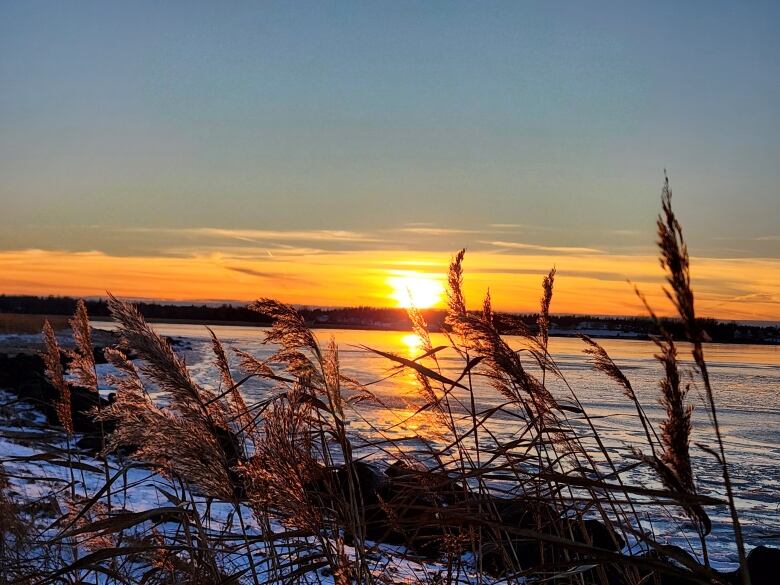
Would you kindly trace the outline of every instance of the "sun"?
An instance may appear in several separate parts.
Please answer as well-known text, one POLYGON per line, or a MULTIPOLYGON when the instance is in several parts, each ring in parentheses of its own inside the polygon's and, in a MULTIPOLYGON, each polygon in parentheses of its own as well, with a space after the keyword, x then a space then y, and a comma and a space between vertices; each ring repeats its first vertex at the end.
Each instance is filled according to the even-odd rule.
POLYGON ((437 278, 414 272, 407 272, 396 276, 392 276, 387 279, 387 283, 392 289, 391 297, 397 302, 399 307, 404 308, 414 307, 420 309, 433 307, 440 302, 444 291, 443 285, 437 278))

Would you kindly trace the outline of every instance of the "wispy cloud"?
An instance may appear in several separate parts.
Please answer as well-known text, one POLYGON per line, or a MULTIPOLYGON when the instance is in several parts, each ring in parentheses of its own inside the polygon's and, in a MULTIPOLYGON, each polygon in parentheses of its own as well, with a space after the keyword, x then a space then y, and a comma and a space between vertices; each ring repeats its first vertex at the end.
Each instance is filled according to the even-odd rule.
POLYGON ((543 226, 519 223, 492 223, 487 226, 491 231, 515 231, 519 230, 532 231, 541 231, 545 232, 562 231, 558 228, 549 226, 543 226))
POLYGON ((155 228, 144 227, 140 228, 123 228, 124 231, 159 233, 212 238, 233 239, 249 242, 270 241, 327 241, 350 242, 382 242, 380 238, 365 233, 343 230, 272 230, 250 229, 232 229, 208 227, 178 228, 155 228))
POLYGON ((430 227, 406 227, 397 230, 401 232, 422 235, 438 236, 471 234, 482 233, 478 230, 430 227))
POLYGON ((262 258, 272 260, 287 261, 294 257, 311 256, 326 254, 336 254, 347 253, 343 250, 327 250, 323 248, 284 245, 279 243, 270 243, 266 246, 221 245, 216 252, 214 246, 202 244, 194 246, 174 246, 162 248, 156 251, 158 256, 167 257, 178 257, 207 256, 217 253, 228 258, 247 260, 262 258))
POLYGON ((525 250, 539 252, 548 252, 564 254, 601 254, 604 252, 598 249, 585 247, 555 246, 541 245, 525 243, 500 241, 479 241, 480 244, 485 244, 499 248, 515 250, 525 250))
POLYGON ((249 267, 237 266, 225 266, 224 268, 230 271, 248 275, 276 282, 292 282, 300 284, 308 284, 313 285, 314 283, 302 277, 258 270, 249 267))
POLYGON ((620 236, 636 236, 645 234, 641 230, 623 229, 614 229, 609 231, 610 234, 620 236))

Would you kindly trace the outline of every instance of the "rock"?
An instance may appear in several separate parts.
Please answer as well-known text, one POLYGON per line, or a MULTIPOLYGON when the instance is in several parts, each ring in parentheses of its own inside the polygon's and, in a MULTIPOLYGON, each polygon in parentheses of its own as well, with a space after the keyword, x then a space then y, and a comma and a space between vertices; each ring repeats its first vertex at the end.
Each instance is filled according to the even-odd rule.
POLYGON ((776 584, 780 578, 780 549, 772 548, 764 546, 758 546, 750 551, 747 558, 748 568, 752 585, 765 585, 776 584))
POLYGON ((600 521, 595 519, 586 519, 581 521, 575 522, 576 527, 573 531, 574 535, 574 539, 580 542, 587 543, 594 547, 612 551, 620 551, 625 545, 624 539, 611 528, 600 521))
POLYGON ((234 497, 238 500, 243 500, 246 496, 246 488, 244 479, 238 471, 239 466, 246 462, 240 442, 239 437, 236 433, 229 429, 216 424, 211 424, 211 431, 225 455, 228 470, 227 473, 233 487, 233 491, 234 497))
MULTIPOLYGON (((669 569, 655 569, 651 570, 645 567, 639 569, 642 576, 648 583, 655 579, 659 585, 701 585, 702 579, 706 574, 706 570, 690 552, 678 546, 668 545, 660 545, 655 549, 639 555, 640 558, 644 557, 663 562, 669 569), (697 566, 701 574, 695 575, 685 565, 697 566)), ((711 576, 724 576, 711 569, 711 576)), ((616 583, 624 583, 624 579, 618 579, 616 583)), ((627 557, 626 565, 630 563, 630 557, 627 557)))
MULTIPOLYGON (((542 564, 566 562, 565 545, 554 545, 541 538, 524 537, 511 533, 511 527, 533 531, 542 536, 559 537, 615 553, 625 546, 624 540, 607 525, 596 519, 564 518, 550 505, 525 498, 504 499, 494 497, 489 501, 494 509, 495 523, 510 530, 497 529, 486 540, 482 548, 482 561, 486 571, 496 576, 504 576, 542 564)), ((586 565, 591 556, 586 553, 575 553, 569 549, 568 556, 575 554, 586 565)))
MULTIPOLYGON (((331 509, 342 525, 348 530, 350 525, 349 510, 345 509, 344 502, 357 501, 363 517, 364 537, 368 540, 390 544, 406 546, 417 554, 433 559, 440 555, 443 537, 448 532, 446 522, 438 513, 444 504, 443 500, 429 484, 432 477, 430 473, 394 465, 384 473, 374 466, 363 462, 355 462, 348 466, 343 466, 335 470, 324 471, 323 476, 306 487, 314 505, 331 509)), ((348 538, 355 536, 347 533, 348 538)))
POLYGON ((343 466, 333 470, 323 470, 323 476, 305 488, 315 506, 323 506, 332 510, 344 525, 349 525, 348 513, 342 504, 354 500, 361 506, 364 518, 366 539, 384 541, 388 519, 380 505, 380 493, 383 488, 384 479, 376 468, 364 462, 355 462, 348 466, 343 466))
MULTIPOLYGON (((37 355, 20 354, 12 356, 0 353, 0 387, 13 393, 20 399, 38 408, 45 416, 49 424, 60 425, 56 410, 56 404, 59 399, 59 391, 47 381, 45 374, 45 367, 42 359, 37 355)), ((97 444, 94 438, 113 431, 114 426, 107 422, 102 425, 93 418, 91 410, 99 405, 103 407, 108 405, 109 401, 101 397, 94 391, 76 386, 71 386, 71 403, 74 432, 93 437, 84 441, 84 446, 95 453, 97 444)))
POLYGON ((427 558, 435 558, 440 556, 445 538, 450 542, 450 547, 455 545, 451 536, 457 536, 459 532, 458 521, 453 519, 458 513, 458 503, 463 501, 463 494, 458 495, 458 486, 444 473, 433 473, 424 468, 415 468, 397 461, 384 472, 388 479, 380 493, 383 509, 388 517, 385 529, 398 543, 407 546, 415 552, 427 558))
POLYGON ((483 569, 493 576, 504 577, 541 564, 553 561, 557 554, 553 547, 538 538, 518 535, 510 530, 514 528, 533 531, 540 534, 555 534, 557 530, 556 526, 560 519, 559 515, 551 506, 525 498, 491 498, 483 508, 492 510, 490 519, 497 528, 483 532, 483 541, 481 551, 483 569))
MULTIPOLYGON (((780 549, 772 548, 764 546, 757 546, 748 553, 747 558, 747 562, 751 585, 774 585, 780 581, 780 549)), ((729 580, 736 585, 742 584, 742 573, 741 568, 728 574, 729 580)))

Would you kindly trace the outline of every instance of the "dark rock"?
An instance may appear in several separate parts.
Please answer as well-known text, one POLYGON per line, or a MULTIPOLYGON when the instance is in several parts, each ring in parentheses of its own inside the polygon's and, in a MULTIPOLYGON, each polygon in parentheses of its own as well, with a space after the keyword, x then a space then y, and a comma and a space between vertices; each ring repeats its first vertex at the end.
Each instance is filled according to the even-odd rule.
MULTIPOLYGON (((650 582, 654 579, 660 585, 700 585, 707 571, 690 552, 676 545, 660 545, 655 549, 639 555, 639 559, 648 558, 657 561, 662 561, 666 568, 650 570, 646 567, 639 567, 639 573, 645 581, 650 582), (696 567, 699 574, 695 575, 687 566, 696 567)), ((716 571, 710 569, 710 577, 724 577, 716 571)), ((627 566, 631 561, 631 557, 625 557, 627 562, 620 565, 627 566)), ((625 579, 619 579, 615 583, 624 583, 625 579)))
POLYGON ((325 470, 320 478, 306 486, 306 490, 314 505, 329 509, 346 525, 351 523, 347 521, 351 510, 345 509, 345 503, 356 501, 363 514, 365 537, 371 540, 384 541, 388 518, 380 504, 380 494, 383 490, 384 478, 375 467, 363 462, 355 462, 348 466, 343 466, 337 469, 325 470))
POLYGON ((542 540, 534 536, 520 535, 513 531, 518 529, 539 534, 556 534, 560 517, 554 509, 546 504, 523 498, 491 498, 487 507, 490 511, 493 528, 488 532, 483 532, 484 538, 481 549, 482 563, 484 570, 494 576, 504 577, 553 560, 557 555, 555 550, 542 540))
MULTIPOLYGON (((17 398, 34 406, 44 414, 49 424, 60 425, 56 410, 56 405, 59 399, 59 391, 49 383, 45 375, 45 366, 40 356, 23 354, 12 356, 0 353, 0 387, 15 394, 17 398)), ((101 397, 94 391, 76 386, 71 386, 71 406, 73 422, 75 432, 93 437, 84 441, 85 449, 88 445, 90 452, 96 445, 94 437, 100 437, 113 431, 113 425, 107 422, 102 425, 94 419, 92 411, 99 405, 103 407, 108 405, 109 401, 101 397)))
POLYGON ((772 548, 764 546, 758 546, 750 551, 747 557, 748 568, 752 585, 768 585, 772 583, 776 584, 780 578, 780 549, 772 548))
MULTIPOLYGON (((376 467, 363 462, 355 462, 350 465, 333 470, 324 471, 322 477, 305 487, 314 505, 329 509, 349 531, 351 510, 349 502, 356 502, 362 514, 363 535, 366 539, 387 544, 403 545, 420 555, 431 558, 439 556, 443 537, 448 533, 446 521, 438 512, 443 510, 444 501, 430 485, 431 473, 393 465, 385 474, 376 467)), ((355 536, 347 532, 347 539, 355 536)))
POLYGON ((244 479, 238 471, 239 466, 246 462, 238 435, 231 430, 222 426, 215 424, 211 424, 211 431, 215 437, 225 456, 227 465, 227 473, 233 487, 233 492, 234 496, 238 501, 246 497, 246 487, 244 483, 244 479))
POLYGON ((105 443, 103 439, 100 435, 91 434, 87 434, 76 440, 76 447, 82 451, 94 454, 99 453, 104 449, 105 443))
POLYGON ((458 502, 463 500, 462 494, 458 496, 456 484, 446 474, 433 473, 426 469, 410 467, 401 462, 396 462, 385 471, 387 479, 380 494, 383 509, 387 518, 384 529, 398 544, 403 544, 419 554, 428 558, 435 558, 441 555, 444 539, 454 542, 452 537, 457 535, 459 531, 454 517, 458 514, 458 502))
POLYGON ((93 356, 95 364, 104 364, 109 363, 105 357, 104 352, 104 348, 100 347, 93 347, 93 356))
POLYGON ((624 539, 611 528, 600 521, 595 519, 587 519, 574 522, 575 526, 572 531, 576 541, 586 543, 593 547, 613 551, 620 551, 625 545, 624 539))
MULTIPOLYGON (((780 580, 780 549, 772 548, 764 546, 757 546, 748 553, 747 558, 747 562, 751 585, 776 585, 780 580)), ((729 580, 736 585, 742 584, 742 573, 741 568, 728 574, 729 580)))

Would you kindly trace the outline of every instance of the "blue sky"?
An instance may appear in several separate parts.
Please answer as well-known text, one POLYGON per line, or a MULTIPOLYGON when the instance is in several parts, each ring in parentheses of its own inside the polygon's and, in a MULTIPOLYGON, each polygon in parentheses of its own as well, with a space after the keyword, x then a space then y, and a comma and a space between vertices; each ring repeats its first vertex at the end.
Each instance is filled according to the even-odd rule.
MULTIPOLYGON (((780 8, 773 2, 645 2, 378 3, 6 2, 0 4, 0 223, 0 250, 97 251, 111 255, 161 256, 193 246, 193 229, 298 231, 341 230, 361 232, 405 249, 452 250, 462 245, 490 251, 496 241, 535 246, 592 248, 620 254, 651 251, 663 169, 668 168, 692 249, 709 258, 780 258, 780 164, 780 8), (397 230, 417 226, 440 230, 435 234, 397 230), (154 237, 138 237, 139 230, 157 230, 154 237), (495 224, 515 226, 497 235, 495 224)), ((318 243, 332 252, 377 246, 336 239, 318 243)), ((312 240, 298 239, 296 245, 312 247, 312 240)))

